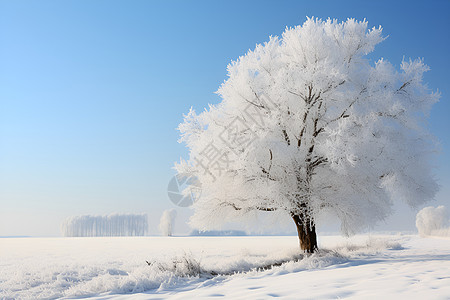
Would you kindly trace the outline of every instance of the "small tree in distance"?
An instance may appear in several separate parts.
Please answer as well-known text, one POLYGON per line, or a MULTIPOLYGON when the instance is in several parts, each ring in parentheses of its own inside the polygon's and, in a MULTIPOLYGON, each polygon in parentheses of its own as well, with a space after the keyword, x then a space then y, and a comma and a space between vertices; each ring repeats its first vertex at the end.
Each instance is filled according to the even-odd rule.
POLYGON ((176 210, 172 209, 168 210, 165 210, 162 215, 160 219, 159 229, 162 235, 165 236, 172 236, 173 232, 174 222, 175 224, 175 219, 177 214, 176 210))
POLYGON ((180 125, 181 139, 189 148, 190 156, 188 161, 181 160, 176 166, 178 172, 195 175, 202 184, 202 197, 194 203, 195 212, 190 223, 200 229, 215 228, 228 221, 245 220, 257 211, 270 211, 292 218, 297 228, 301 250, 313 253, 317 248, 316 221, 325 214, 332 213, 340 219, 342 234, 352 234, 383 219, 391 213, 392 201, 399 199, 414 207, 433 198, 438 188, 432 176, 430 162, 435 146, 432 138, 425 128, 425 121, 430 108, 439 98, 439 94, 430 92, 422 81, 422 76, 428 69, 422 60, 402 61, 399 72, 386 60, 381 59, 373 63, 366 57, 383 40, 381 27, 368 30, 368 22, 351 19, 341 23, 329 19, 325 21, 310 18, 301 26, 287 28, 280 38, 272 37, 228 66, 228 77, 218 90, 222 102, 197 115, 192 108, 180 125))

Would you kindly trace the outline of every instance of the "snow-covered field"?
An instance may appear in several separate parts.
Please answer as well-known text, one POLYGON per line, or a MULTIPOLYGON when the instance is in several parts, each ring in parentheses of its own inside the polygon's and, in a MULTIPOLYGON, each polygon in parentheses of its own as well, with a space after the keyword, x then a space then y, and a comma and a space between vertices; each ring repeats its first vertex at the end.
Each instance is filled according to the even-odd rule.
POLYGON ((0 299, 74 298, 91 297, 97 299, 159 299, 163 298, 184 299, 213 298, 223 296, 234 299, 265 299, 277 297, 285 299, 338 299, 342 298, 367 299, 450 299, 450 239, 440 238, 422 238, 414 235, 386 235, 356 236, 348 239, 337 236, 321 236, 319 242, 322 251, 308 257, 298 256, 297 237, 127 237, 103 238, 0 238, 0 299), (255 270, 255 268, 283 262, 288 260, 292 261, 269 269, 255 270))

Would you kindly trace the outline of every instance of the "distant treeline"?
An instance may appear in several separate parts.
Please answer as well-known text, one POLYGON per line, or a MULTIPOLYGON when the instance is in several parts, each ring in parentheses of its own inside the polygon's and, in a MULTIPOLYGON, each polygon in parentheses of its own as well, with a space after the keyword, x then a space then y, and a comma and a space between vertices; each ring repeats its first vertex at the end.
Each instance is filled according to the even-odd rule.
POLYGON ((87 215, 68 217, 63 223, 61 229, 64 236, 69 237, 82 237, 105 236, 145 236, 148 232, 148 221, 147 214, 109 214, 111 215, 99 216, 87 215))
POLYGON ((190 233, 190 236, 243 236, 247 235, 246 232, 237 230, 230 230, 220 231, 216 230, 210 231, 203 231, 195 230, 190 233))

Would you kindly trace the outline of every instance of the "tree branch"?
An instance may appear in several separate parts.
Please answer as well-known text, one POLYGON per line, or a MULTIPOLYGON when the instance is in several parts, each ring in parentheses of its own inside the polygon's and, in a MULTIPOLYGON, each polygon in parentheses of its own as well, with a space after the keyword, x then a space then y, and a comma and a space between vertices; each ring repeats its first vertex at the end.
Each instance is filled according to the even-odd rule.
MULTIPOLYGON (((253 211, 253 209, 261 211, 274 211, 278 209, 276 208, 270 208, 255 206, 257 207, 252 208, 253 211)), ((225 202, 223 204, 227 206, 229 206, 238 211, 243 209, 244 208, 238 207, 233 203, 225 202)))
MULTIPOLYGON (((265 109, 263 108, 266 108, 262 105, 256 104, 256 103, 249 100, 243 96, 239 93, 238 93, 240 97, 246 101, 247 102, 259 108, 265 109)), ((255 92, 254 93, 257 98, 258 99, 259 99, 255 92)), ((253 92, 253 89, 252 90, 253 92)))
POLYGON ((270 172, 272 165, 273 154, 271 149, 269 149, 270 157, 270 164, 268 170, 265 170, 265 168, 262 168, 262 172, 266 175, 268 179, 276 181, 272 178, 270 178, 270 172))
POLYGON ((285 129, 283 129, 282 132, 284 136, 285 142, 286 140, 288 147, 290 144, 290 140, 288 135, 285 129))
POLYGON ((403 89, 406 88, 411 82, 411 80, 408 81, 404 83, 403 84, 399 89, 397 89, 395 93, 397 93, 402 92, 400 91, 407 92, 403 89))
POLYGON ((329 121, 320 129, 319 129, 320 131, 325 127, 334 122, 340 119, 346 118, 350 116, 347 113, 350 108, 360 99, 360 95, 367 91, 367 89, 368 88, 364 87, 359 94, 358 97, 356 97, 340 115, 334 119, 333 119, 329 121))

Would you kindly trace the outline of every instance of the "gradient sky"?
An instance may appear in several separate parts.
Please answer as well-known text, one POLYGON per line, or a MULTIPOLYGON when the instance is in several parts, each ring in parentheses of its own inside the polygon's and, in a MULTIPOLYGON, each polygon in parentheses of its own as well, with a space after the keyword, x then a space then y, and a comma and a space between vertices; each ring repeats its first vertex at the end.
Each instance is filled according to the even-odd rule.
MULTIPOLYGON (((226 77, 226 67, 229 62, 268 39, 268 35, 280 35, 286 27, 302 24, 307 16, 345 20, 349 17, 368 20, 370 26, 382 26, 389 38, 378 46, 371 57, 375 59, 383 57, 398 67, 403 57, 423 57, 432 70, 424 77, 431 89, 442 92, 441 101, 433 108, 430 118, 430 130, 441 142, 442 151, 437 163, 436 175, 442 188, 433 205, 443 204, 450 208, 450 105, 449 101, 450 89, 450 1, 158 1, 0 1, 0 235, 58 236, 61 221, 70 215, 147 212, 150 217, 151 233, 156 233, 159 218, 163 210, 176 207, 167 198, 167 184, 174 173, 172 164, 187 153, 183 145, 177 143, 178 133, 175 129, 191 106, 200 111, 210 103, 216 103, 219 99, 214 93, 226 77)), ((414 212, 401 205, 398 213, 379 229, 414 230, 414 212)), ((176 230, 181 233, 188 231, 183 224, 191 210, 177 208, 181 218, 176 230)))

